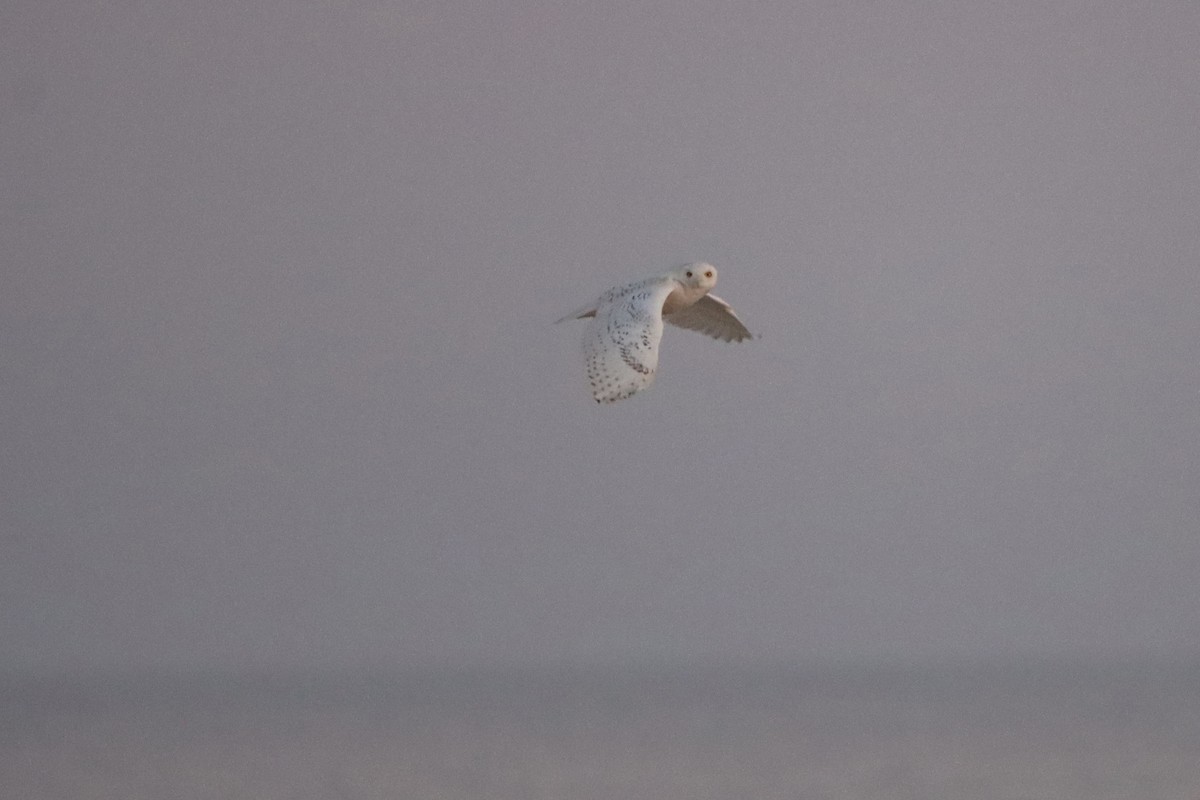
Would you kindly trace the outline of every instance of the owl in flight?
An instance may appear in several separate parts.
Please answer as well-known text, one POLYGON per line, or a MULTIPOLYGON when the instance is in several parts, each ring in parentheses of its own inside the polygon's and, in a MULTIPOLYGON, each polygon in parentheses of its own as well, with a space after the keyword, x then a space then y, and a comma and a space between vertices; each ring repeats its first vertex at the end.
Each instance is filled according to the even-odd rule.
POLYGON ((698 331, 727 342, 739 342, 753 337, 726 302, 708 293, 717 282, 717 269, 709 264, 700 262, 677 268, 667 273, 608 290, 596 300, 557 321, 593 317, 584 335, 584 348, 591 391, 597 403, 610 403, 629 397, 650 385, 654 381, 664 320, 677 326, 698 331))

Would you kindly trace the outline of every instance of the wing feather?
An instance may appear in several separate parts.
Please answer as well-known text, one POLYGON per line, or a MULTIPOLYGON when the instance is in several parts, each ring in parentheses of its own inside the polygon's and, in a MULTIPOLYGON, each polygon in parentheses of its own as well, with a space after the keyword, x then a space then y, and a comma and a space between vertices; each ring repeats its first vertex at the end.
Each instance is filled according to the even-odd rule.
POLYGON ((670 283, 661 281, 646 281, 626 287, 605 297, 606 302, 601 302, 585 334, 584 349, 587 362, 587 374, 593 396, 597 401, 610 403, 628 397, 649 386, 654 381, 663 329, 662 304, 672 287, 670 283))
POLYGON ((555 321, 555 325, 570 320, 587 318, 595 316, 597 312, 599 301, 595 301, 583 306, 555 321))
POLYGON ((753 338, 751 333, 736 315, 728 303, 709 293, 692 305, 664 316, 665 321, 683 328, 698 331, 716 339, 728 342, 738 342, 753 338))

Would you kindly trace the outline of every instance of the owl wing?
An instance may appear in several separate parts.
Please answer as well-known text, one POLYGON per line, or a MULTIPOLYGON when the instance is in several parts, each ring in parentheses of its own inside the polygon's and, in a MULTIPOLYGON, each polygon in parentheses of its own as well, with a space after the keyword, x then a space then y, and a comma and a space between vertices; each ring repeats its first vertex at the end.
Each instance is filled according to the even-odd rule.
POLYGON ((750 332, 725 301, 711 294, 707 294, 695 303, 665 316, 665 321, 677 326, 701 332, 716 339, 728 342, 739 342, 753 337, 750 332))
POLYGON ((584 346, 588 378, 593 396, 597 402, 610 403, 628 397, 649 386, 654 379, 658 361, 658 352, 663 330, 662 304, 673 287, 671 282, 658 279, 632 284, 604 295, 585 334, 584 346))

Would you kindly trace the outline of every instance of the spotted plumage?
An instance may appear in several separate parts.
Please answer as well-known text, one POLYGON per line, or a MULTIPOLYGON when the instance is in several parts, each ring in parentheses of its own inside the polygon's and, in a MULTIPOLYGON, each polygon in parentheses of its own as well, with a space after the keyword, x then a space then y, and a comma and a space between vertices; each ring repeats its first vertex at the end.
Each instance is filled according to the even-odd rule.
POLYGON ((667 273, 608 290, 599 299, 558 320, 592 318, 583 338, 587 377, 596 402, 609 403, 628 397, 649 386, 654 381, 664 321, 729 342, 753 338, 726 302, 708 293, 716 283, 717 271, 712 265, 701 262, 678 268, 667 273))

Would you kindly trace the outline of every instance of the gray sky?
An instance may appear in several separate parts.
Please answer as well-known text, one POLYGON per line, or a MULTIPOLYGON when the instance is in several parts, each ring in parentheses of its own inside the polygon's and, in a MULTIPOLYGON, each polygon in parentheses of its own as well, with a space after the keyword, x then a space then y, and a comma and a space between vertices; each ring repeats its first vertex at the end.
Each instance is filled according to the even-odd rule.
POLYGON ((1200 7, 1193 0, 1030 4, 931 2, 384 3, 280 2, 47 3, 19 0, 0 10, 1 483, 0 668, 401 665, 686 660, 1198 655, 1200 643, 1200 7), (585 388, 578 326, 549 323, 608 287, 696 258, 721 267, 719 291, 762 339, 736 346, 669 329, 656 385, 613 407, 596 407, 585 388))

